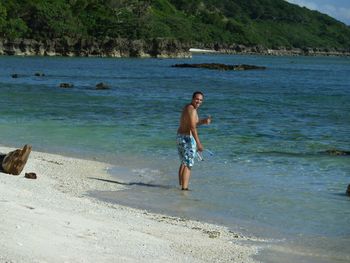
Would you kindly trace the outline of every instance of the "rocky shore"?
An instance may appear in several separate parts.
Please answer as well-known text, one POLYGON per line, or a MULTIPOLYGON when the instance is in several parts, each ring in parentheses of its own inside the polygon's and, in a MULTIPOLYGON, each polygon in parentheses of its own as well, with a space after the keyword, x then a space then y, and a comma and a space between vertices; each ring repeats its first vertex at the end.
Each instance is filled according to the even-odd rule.
POLYGON ((214 50, 219 53, 224 54, 247 54, 252 55, 257 54, 261 55, 284 56, 350 56, 350 48, 346 49, 328 48, 310 48, 312 47, 296 48, 283 47, 273 48, 268 48, 261 45, 251 46, 247 46, 236 44, 229 45, 215 44, 210 45, 198 45, 198 48, 203 48, 211 50, 214 50))
POLYGON ((147 41, 141 40, 114 39, 108 38, 104 40, 84 39, 75 40, 68 38, 63 39, 59 39, 39 41, 28 39, 21 39, 11 40, 0 39, 0 55, 38 56, 70 56, 93 57, 151 57, 162 58, 191 57, 191 53, 189 51, 189 45, 180 42, 176 40, 164 39, 155 39, 147 41))
POLYGON ((117 38, 107 38, 103 40, 89 39, 76 39, 65 38, 41 41, 29 39, 18 39, 14 40, 0 39, 0 55, 37 56, 73 56, 96 57, 132 57, 175 58, 188 58, 192 56, 190 49, 194 47, 199 49, 210 50, 210 53, 229 54, 257 54, 262 55, 285 56, 350 56, 350 49, 322 48, 291 48, 281 47, 274 49, 267 48, 260 45, 254 46, 247 46, 236 44, 228 45, 218 44, 184 43, 177 40, 160 38, 149 40, 132 40, 117 38))

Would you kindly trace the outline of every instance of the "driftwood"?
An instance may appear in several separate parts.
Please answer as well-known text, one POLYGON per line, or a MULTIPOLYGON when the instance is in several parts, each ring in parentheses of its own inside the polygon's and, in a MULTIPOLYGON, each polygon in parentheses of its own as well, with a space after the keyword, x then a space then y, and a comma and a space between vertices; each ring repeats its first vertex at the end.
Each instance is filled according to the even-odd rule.
POLYGON ((3 159, 2 162, 2 172, 14 175, 19 175, 22 171, 29 157, 30 151, 31 153, 32 147, 29 145, 25 145, 22 149, 18 149, 8 153, 3 159))

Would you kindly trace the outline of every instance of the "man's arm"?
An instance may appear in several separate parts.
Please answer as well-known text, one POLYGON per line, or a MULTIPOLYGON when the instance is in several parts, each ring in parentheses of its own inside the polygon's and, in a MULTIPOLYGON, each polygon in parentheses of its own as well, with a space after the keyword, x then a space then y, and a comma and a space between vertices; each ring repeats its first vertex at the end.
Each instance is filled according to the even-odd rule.
POLYGON ((212 119, 210 115, 207 117, 207 118, 199 120, 197 125, 199 125, 197 126, 205 124, 209 125, 211 123, 211 119, 212 119))
POLYGON ((197 147, 198 151, 203 151, 203 147, 200 141, 199 136, 197 131, 198 117, 196 109, 192 108, 194 107, 189 106, 188 109, 188 111, 190 119, 190 127, 191 133, 195 140, 197 144, 197 147))

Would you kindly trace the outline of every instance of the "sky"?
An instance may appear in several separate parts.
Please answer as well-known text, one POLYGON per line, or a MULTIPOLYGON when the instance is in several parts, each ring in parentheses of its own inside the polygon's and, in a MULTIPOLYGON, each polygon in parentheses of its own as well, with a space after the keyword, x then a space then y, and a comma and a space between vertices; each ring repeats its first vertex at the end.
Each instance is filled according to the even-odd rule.
POLYGON ((288 2, 299 5, 300 6, 305 7, 312 10, 316 10, 320 12, 328 15, 350 26, 350 0, 285 0, 288 2))

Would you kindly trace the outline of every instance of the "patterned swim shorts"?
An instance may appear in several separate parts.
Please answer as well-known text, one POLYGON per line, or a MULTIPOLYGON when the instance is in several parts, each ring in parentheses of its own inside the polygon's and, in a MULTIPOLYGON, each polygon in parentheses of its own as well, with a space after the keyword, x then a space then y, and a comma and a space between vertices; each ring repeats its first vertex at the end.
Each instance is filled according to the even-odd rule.
POLYGON ((193 136, 191 135, 187 135, 177 134, 177 139, 176 139, 179 156, 181 163, 185 165, 190 168, 194 165, 194 160, 196 155, 197 147, 196 142, 193 136))

